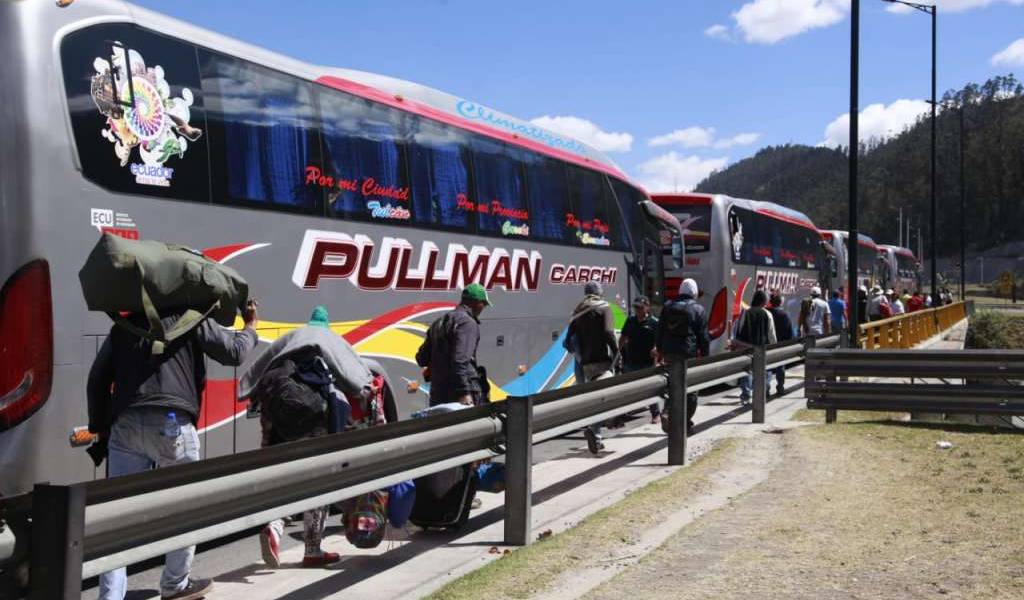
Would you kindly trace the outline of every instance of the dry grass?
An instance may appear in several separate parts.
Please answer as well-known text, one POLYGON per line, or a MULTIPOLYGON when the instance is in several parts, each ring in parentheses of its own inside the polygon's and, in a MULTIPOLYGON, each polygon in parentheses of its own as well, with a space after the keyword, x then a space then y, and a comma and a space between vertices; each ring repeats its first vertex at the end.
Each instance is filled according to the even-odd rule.
POLYGON ((545 590, 562 574, 600 563, 610 555, 621 554, 622 548, 637 543, 641 532, 658 524, 688 498, 695 496, 709 487, 709 477, 719 470, 737 450, 739 443, 735 440, 727 440, 685 469, 681 469, 634 492, 621 502, 596 513, 571 529, 524 548, 518 549, 447 585, 430 596, 434 600, 464 600, 514 598, 526 598, 545 590))
POLYGON ((588 597, 605 598, 864 598, 950 597, 1004 599, 1024 596, 1024 435, 950 426, 871 423, 867 421, 797 429, 784 435, 784 460, 767 482, 728 506, 695 522, 649 556, 592 592, 588 597), (939 439, 954 443, 951 450, 936 449, 939 439))

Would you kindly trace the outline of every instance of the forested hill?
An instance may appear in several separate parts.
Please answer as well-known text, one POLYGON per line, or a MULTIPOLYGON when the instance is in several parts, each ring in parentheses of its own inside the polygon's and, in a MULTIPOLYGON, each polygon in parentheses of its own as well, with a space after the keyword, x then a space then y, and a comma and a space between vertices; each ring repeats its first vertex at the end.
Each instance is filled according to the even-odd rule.
MULTIPOLYGON (((938 249, 940 257, 958 252, 960 223, 959 110, 963 106, 966 140, 965 167, 967 190, 967 236, 969 247, 981 250, 1024 239, 1024 87, 1012 75, 991 79, 982 85, 970 84, 961 90, 946 92, 942 104, 953 108, 940 111, 937 121, 937 161, 938 249)), ((774 201, 807 213, 820 228, 846 229, 847 213, 847 149, 787 145, 763 148, 757 154, 710 175, 695 188, 697 192, 722 193, 738 197, 774 201)), ((882 243, 896 242, 898 206, 911 215, 913 226, 923 225, 927 231, 930 171, 930 120, 923 117, 901 134, 884 141, 873 140, 860 144, 860 229, 882 243)))

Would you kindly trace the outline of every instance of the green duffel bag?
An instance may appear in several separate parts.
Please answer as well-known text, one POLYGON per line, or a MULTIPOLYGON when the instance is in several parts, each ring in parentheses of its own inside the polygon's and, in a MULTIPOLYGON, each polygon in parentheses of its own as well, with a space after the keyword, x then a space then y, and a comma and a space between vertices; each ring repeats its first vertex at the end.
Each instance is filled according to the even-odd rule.
POLYGON ((237 312, 243 309, 248 299, 248 284, 234 269, 220 264, 189 248, 150 240, 131 240, 104 233, 79 272, 80 283, 89 310, 105 312, 119 325, 153 342, 153 354, 162 354, 165 345, 188 333, 208 317, 225 326, 232 326, 237 312), (172 328, 164 329, 159 314, 170 310, 183 310, 183 315, 172 328), (126 312, 144 314, 149 324, 148 330, 135 326, 121 315, 126 312))

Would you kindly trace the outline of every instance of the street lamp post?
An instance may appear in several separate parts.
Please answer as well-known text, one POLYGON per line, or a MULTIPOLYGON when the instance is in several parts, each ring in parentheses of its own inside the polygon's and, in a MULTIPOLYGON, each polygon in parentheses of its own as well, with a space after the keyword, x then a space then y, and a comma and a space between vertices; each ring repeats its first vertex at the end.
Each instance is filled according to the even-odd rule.
POLYGON ((851 7, 850 93, 849 158, 848 209, 847 291, 848 321, 849 330, 848 343, 851 348, 859 348, 858 281, 858 257, 859 239, 857 217, 858 182, 859 124, 859 80, 859 0, 852 0, 851 7))
POLYGON ((932 51, 931 72, 931 145, 930 202, 931 207, 930 224, 930 238, 929 249, 932 305, 939 306, 939 300, 937 290, 937 271, 936 250, 937 226, 936 201, 936 71, 937 6, 933 4, 924 4, 902 0, 882 0, 886 2, 905 5, 930 15, 931 19, 931 47, 932 51))

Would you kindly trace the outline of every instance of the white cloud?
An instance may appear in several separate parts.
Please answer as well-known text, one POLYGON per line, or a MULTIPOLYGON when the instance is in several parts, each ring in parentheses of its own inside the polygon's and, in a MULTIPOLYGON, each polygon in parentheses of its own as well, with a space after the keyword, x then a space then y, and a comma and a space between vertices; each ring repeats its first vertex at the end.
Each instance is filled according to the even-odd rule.
POLYGON ((602 152, 630 152, 634 138, 631 134, 623 132, 607 132, 602 130, 594 123, 586 119, 573 116, 551 116, 546 115, 531 119, 531 123, 550 130, 579 140, 602 152))
MULTIPOLYGON (((869 105, 859 113, 858 133, 860 141, 865 141, 871 138, 885 139, 898 134, 915 122, 918 117, 929 110, 929 104, 923 100, 900 99, 888 105, 880 103, 869 105)), ((828 124, 825 130, 825 139, 821 145, 832 147, 847 146, 849 141, 849 113, 845 113, 828 124)))
POLYGON ((743 133, 724 139, 716 139, 714 127, 706 127, 693 126, 688 128, 675 130, 670 133, 656 136, 648 140, 648 145, 654 147, 676 145, 686 148, 710 147, 721 149, 753 144, 761 137, 761 133, 743 133))
POLYGON ((722 149, 729 148, 736 146, 743 146, 753 144, 761 137, 761 133, 741 133, 730 138, 722 139, 717 141, 712 145, 716 148, 722 149))
POLYGON ((673 150, 666 154, 660 155, 642 163, 637 167, 641 175, 639 179, 650 192, 690 191, 702 180, 714 171, 721 169, 728 164, 728 157, 702 159, 696 156, 681 156, 673 150))
POLYGON ((998 67, 1011 67, 1020 66, 1024 67, 1024 38, 1020 38, 990 58, 991 64, 998 67))
POLYGON ((704 35, 710 38, 725 41, 731 41, 731 37, 729 33, 729 29, 725 25, 719 24, 714 24, 704 30, 704 35))
MULTIPOLYGON (((940 13, 957 12, 962 12, 976 8, 980 8, 999 3, 1004 3, 1012 5, 1024 5, 1024 0, 915 0, 918 4, 937 5, 940 13)), ((915 9, 909 6, 901 4, 891 4, 885 9, 889 12, 899 14, 907 14, 915 11, 915 9)))
POLYGON ((812 29, 830 26, 843 20, 849 10, 850 0, 752 0, 732 14, 736 27, 743 35, 745 41, 752 43, 772 44, 812 29))
POLYGON ((685 148, 704 147, 710 146, 714 141, 715 128, 706 128, 694 126, 675 130, 670 133, 653 137, 648 141, 648 145, 653 147, 673 145, 677 144, 685 148))

